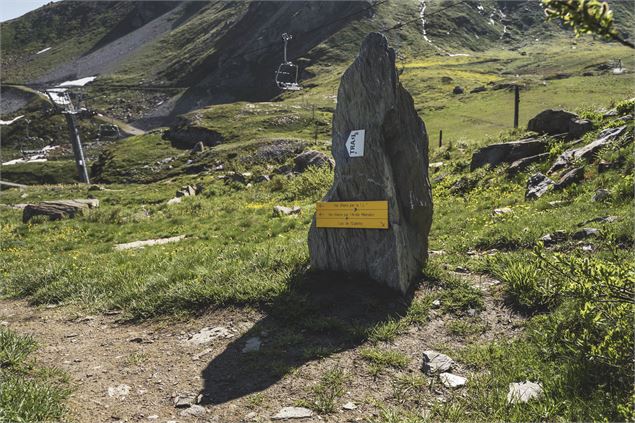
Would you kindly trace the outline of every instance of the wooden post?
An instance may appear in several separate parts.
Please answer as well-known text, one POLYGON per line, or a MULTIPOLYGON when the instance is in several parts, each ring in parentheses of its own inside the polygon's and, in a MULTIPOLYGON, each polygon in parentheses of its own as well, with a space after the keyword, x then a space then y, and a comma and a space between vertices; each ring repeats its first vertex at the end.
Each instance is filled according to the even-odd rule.
POLYGON ((312 118, 314 122, 314 142, 317 142, 318 132, 318 125, 317 120, 315 117, 315 105, 312 105, 312 118))
POLYGON ((518 128, 519 114, 519 107, 520 99, 519 86, 515 84, 514 89, 514 128, 518 128))
POLYGON ((439 148, 443 147, 442 146, 442 141, 443 135, 442 128, 439 132, 439 148))

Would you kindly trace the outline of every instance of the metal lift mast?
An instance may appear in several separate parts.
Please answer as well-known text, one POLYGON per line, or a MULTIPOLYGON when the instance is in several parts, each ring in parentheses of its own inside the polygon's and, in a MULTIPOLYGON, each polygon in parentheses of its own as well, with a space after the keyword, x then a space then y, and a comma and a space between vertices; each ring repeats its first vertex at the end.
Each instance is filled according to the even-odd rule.
POLYGON ((76 120, 77 111, 76 111, 68 94, 65 90, 54 90, 46 90, 46 94, 48 95, 56 109, 65 117, 69 131, 71 143, 75 159, 77 171, 80 181, 90 185, 90 183, 87 166, 84 155, 79 132, 77 127, 76 120))

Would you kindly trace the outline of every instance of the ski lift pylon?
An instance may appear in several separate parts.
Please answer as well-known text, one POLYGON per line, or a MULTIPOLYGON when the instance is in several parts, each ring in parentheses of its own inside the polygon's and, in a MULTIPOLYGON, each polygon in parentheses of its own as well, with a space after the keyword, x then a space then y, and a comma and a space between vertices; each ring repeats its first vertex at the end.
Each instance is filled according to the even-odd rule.
POLYGON ((279 65, 275 75, 275 82, 280 89, 285 90, 297 91, 301 89, 301 87, 298 83, 298 78, 299 70, 297 65, 287 59, 287 42, 293 38, 291 34, 283 33, 282 38, 284 42, 284 62, 279 65))

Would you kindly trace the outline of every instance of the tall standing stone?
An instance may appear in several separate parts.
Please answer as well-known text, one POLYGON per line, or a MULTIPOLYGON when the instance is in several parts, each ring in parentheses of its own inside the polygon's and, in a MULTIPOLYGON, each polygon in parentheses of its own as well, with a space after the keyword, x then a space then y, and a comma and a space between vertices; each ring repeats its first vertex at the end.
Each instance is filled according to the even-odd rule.
POLYGON ((327 202, 388 200, 389 229, 316 228, 315 217, 310 229, 308 240, 312 268, 316 270, 340 271, 365 274, 385 285, 405 293, 420 275, 427 256, 428 236, 432 220, 432 198, 428 174, 428 140, 424 123, 416 113, 412 97, 400 84, 395 66, 395 51, 388 46, 385 36, 371 32, 363 41, 359 55, 342 77, 338 93, 337 107, 333 119, 332 153, 336 163, 333 186, 323 200, 327 202), (345 145, 352 130, 365 130, 364 157, 350 157, 345 145))

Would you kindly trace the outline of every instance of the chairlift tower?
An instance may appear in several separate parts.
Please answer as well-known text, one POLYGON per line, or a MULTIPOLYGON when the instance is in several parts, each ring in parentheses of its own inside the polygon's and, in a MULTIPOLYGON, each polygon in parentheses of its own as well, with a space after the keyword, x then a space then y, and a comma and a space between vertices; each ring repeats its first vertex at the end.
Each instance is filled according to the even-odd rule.
POLYGON ((77 170, 80 181, 85 183, 90 184, 87 166, 84 155, 76 119, 77 111, 74 106, 66 89, 50 89, 45 92, 51 100, 55 108, 65 117, 69 131, 71 143, 74 155, 77 170))

